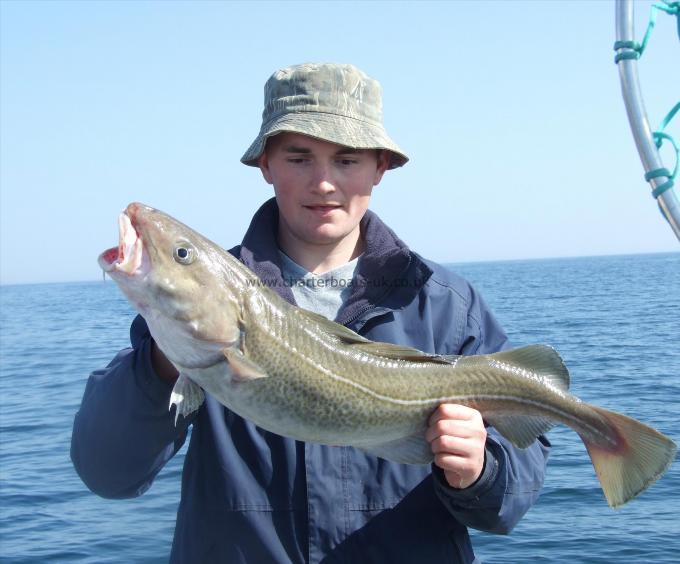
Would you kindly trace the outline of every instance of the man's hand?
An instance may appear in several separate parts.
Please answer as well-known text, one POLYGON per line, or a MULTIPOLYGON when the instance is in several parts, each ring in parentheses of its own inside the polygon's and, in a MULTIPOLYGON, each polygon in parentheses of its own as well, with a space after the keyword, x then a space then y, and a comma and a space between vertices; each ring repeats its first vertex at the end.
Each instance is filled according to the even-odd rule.
POLYGON ((426 438, 430 443, 432 451, 435 457, 434 463, 443 470, 447 481, 452 488, 463 489, 469 487, 477 480, 483 471, 485 454, 486 430, 480 412, 476 410, 465 406, 454 404, 441 404, 431 417, 426 434, 426 438))

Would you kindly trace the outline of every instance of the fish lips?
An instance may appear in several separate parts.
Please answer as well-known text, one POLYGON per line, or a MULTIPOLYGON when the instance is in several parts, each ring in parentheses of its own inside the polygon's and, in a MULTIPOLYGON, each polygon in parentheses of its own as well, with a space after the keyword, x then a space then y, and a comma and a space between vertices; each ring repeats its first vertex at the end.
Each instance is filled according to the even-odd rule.
POLYGON ((144 250, 142 240, 134 226, 130 216, 133 215, 132 203, 126 210, 119 215, 119 243, 117 247, 113 247, 108 249, 99 255, 98 259, 98 263, 105 273, 112 275, 119 273, 129 276, 131 276, 138 272, 144 261, 144 250))

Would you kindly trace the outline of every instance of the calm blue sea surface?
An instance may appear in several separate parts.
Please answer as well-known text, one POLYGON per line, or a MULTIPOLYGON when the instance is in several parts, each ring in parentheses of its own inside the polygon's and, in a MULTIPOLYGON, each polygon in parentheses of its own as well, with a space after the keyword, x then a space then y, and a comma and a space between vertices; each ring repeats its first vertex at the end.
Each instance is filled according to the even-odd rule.
MULTIPOLYGON (((0 558, 2 562, 89 562, 94 563, 167 562, 179 496, 184 449, 162 471, 151 490, 137 500, 106 501, 90 493, 75 474, 69 456, 71 426, 90 371, 107 363, 119 349, 127 346, 128 329, 133 313, 113 282, 5 286, 0 288, 0 558)), ((516 345, 543 342, 554 345, 564 357, 572 375, 572 391, 586 401, 627 413, 648 423, 680 442, 680 253, 666 254, 468 264, 451 266, 478 286, 516 345)), ((676 462, 658 484, 616 512, 607 507, 585 449, 574 432, 560 426, 548 434, 554 447, 543 495, 509 537, 473 533, 476 553, 487 563, 560 562, 619 563, 680 562, 680 463, 676 462)))

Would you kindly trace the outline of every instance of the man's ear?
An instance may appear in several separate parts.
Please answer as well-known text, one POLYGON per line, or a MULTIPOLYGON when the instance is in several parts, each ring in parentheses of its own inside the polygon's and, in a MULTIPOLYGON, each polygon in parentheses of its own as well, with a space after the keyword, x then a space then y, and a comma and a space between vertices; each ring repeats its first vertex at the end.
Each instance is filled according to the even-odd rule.
POLYGON ((258 165, 265 180, 269 185, 273 184, 272 176, 270 171, 267 153, 266 148, 258 159, 258 165))
POLYGON ((390 155, 389 151, 385 150, 380 150, 378 155, 377 166, 375 175, 374 180, 374 186, 379 184, 385 171, 387 170, 390 163, 390 155))

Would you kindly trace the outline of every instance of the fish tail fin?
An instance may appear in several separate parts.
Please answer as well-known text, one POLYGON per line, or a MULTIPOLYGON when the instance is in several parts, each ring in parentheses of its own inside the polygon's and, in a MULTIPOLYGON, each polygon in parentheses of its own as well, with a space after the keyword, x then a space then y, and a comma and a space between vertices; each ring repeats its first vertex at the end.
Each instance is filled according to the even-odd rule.
POLYGON ((602 408, 591 406, 615 432, 615 447, 611 444, 604 446, 597 441, 582 436, 605 496, 610 506, 615 508, 626 503, 650 486, 668 469, 675 457, 677 447, 673 441, 661 433, 634 419, 602 408))

